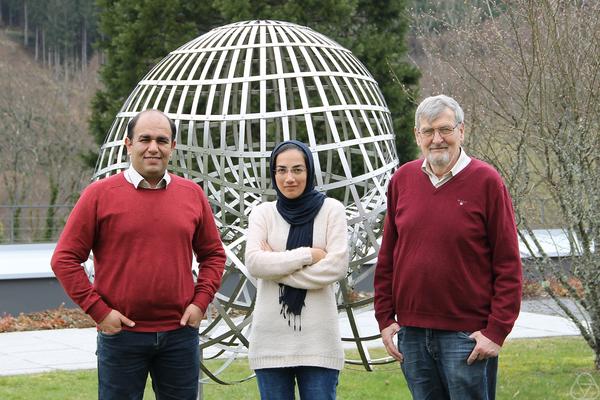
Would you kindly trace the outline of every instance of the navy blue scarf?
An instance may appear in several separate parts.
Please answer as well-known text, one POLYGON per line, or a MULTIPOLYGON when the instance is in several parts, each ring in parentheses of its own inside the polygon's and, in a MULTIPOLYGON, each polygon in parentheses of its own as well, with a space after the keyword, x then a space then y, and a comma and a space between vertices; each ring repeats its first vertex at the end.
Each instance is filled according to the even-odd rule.
MULTIPOLYGON (((272 173, 272 182, 277 194, 276 206, 279 213, 290 226, 286 246, 286 250, 302 247, 313 247, 313 230, 314 220, 324 202, 326 196, 318 192, 314 188, 315 173, 312 155, 308 147, 301 142, 293 140, 280 143, 271 153, 270 166, 272 173), (282 146, 291 144, 303 153, 307 169, 307 176, 306 187, 302 195, 295 199, 288 199, 282 194, 277 186, 275 178, 276 158, 282 152, 290 149, 281 150, 282 146)), ((296 317, 300 318, 307 290, 288 286, 280 283, 279 301, 281 308, 280 314, 287 319, 290 326, 293 314, 294 330, 297 330, 296 317)), ((298 329, 301 330, 301 319, 298 329)))

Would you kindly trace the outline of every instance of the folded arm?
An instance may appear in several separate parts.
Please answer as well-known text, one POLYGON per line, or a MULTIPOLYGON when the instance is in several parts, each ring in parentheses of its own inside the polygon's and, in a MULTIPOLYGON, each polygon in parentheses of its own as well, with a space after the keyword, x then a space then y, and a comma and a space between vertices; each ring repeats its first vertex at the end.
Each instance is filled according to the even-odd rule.
POLYGON ((279 251, 273 251, 263 248, 263 243, 267 243, 268 239, 268 216, 264 214, 269 210, 265 207, 256 207, 250 215, 249 220, 245 256, 246 267, 253 276, 258 278, 270 280, 277 280, 298 270, 304 266, 312 263, 312 255, 309 247, 302 247, 291 250, 279 251))
POLYGON ((325 287, 342 279, 346 276, 347 272, 349 258, 348 251, 348 235, 347 222, 344 208, 341 203, 337 203, 328 213, 325 227, 326 231, 326 235, 325 256, 320 260, 310 265, 307 265, 300 269, 278 280, 278 282, 283 283, 289 286, 305 289, 319 289, 325 287))

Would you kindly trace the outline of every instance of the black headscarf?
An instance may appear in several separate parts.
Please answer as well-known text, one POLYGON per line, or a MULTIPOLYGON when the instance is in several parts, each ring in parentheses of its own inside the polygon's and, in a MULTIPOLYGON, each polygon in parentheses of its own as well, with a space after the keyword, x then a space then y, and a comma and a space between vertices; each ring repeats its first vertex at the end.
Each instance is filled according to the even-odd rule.
MULTIPOLYGON (((275 147, 271 154, 270 163, 272 182, 277 194, 277 201, 276 206, 279 213, 290 226, 286 246, 286 250, 302 247, 312 247, 314 220, 324 202, 326 196, 314 190, 315 171, 312 155, 308 147, 300 141, 290 140, 281 143, 275 147), (307 169, 307 175, 306 186, 303 192, 298 198, 288 199, 282 194, 277 185, 275 175, 276 161, 278 154, 291 149, 287 148, 282 150, 282 146, 293 144, 297 150, 303 153, 307 169)), ((280 313, 289 320, 287 324, 291 326, 291 316, 294 315, 294 329, 296 329, 296 317, 300 317, 307 291, 306 289, 295 288, 280 283, 279 303, 282 305, 280 313)), ((298 329, 301 330, 301 322, 298 329)))

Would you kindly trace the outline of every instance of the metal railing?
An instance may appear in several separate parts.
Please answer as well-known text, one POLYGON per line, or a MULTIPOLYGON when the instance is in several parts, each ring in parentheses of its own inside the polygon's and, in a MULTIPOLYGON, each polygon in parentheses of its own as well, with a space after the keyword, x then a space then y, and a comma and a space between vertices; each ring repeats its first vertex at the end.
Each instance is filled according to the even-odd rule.
POLYGON ((73 206, 72 204, 58 204, 54 205, 0 205, 0 243, 5 244, 52 242, 57 240, 63 228, 67 218, 73 206))

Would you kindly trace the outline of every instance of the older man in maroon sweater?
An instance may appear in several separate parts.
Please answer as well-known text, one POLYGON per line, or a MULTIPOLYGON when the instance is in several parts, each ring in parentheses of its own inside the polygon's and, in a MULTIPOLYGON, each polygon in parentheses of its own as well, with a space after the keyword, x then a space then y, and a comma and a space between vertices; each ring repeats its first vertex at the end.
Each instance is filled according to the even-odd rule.
POLYGON ((176 129, 172 121, 159 110, 147 110, 134 117, 128 125, 125 142, 131 162, 129 169, 124 172, 96 182, 87 187, 70 215, 51 261, 54 272, 70 297, 98 323, 97 356, 98 360, 99 398, 103 400, 118 399, 142 399, 148 372, 152 377, 152 382, 157 398, 195 400, 197 396, 199 371, 198 328, 209 304, 219 288, 226 258, 210 206, 204 193, 196 183, 168 173, 167 166, 175 145, 176 129), (94 254, 95 280, 90 283, 81 265, 88 257, 91 250, 94 254), (192 272, 193 253, 199 263, 199 273, 195 283, 192 272))
POLYGON ((375 313, 385 347, 389 354, 400 362, 410 390, 414 399, 495 399, 498 354, 519 313, 522 275, 514 215, 510 196, 499 174, 488 164, 468 156, 461 146, 464 138, 464 114, 458 103, 450 97, 440 95, 427 98, 417 108, 415 119, 415 138, 424 158, 404 164, 393 176, 388 187, 387 212, 382 243, 375 272, 375 313), (393 341, 397 333, 398 347, 393 341))

